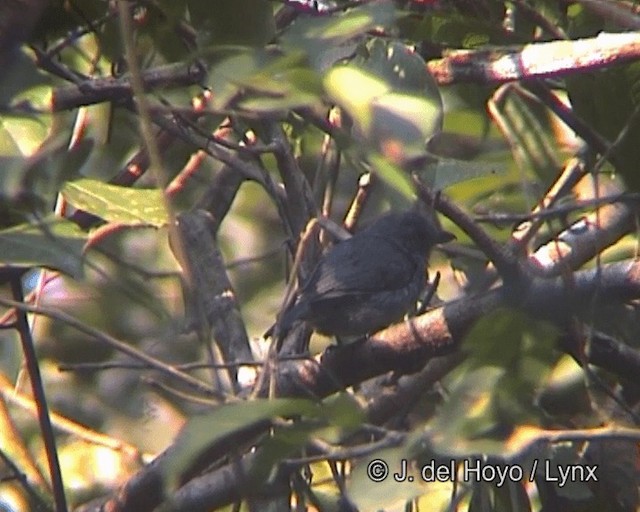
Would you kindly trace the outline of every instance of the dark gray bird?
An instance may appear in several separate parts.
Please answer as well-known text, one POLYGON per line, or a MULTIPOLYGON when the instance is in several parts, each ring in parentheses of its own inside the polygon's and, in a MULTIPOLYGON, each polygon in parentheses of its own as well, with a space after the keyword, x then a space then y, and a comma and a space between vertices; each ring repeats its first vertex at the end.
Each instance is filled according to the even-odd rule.
POLYGON ((426 275, 425 268, 431 249, 437 244, 449 241, 455 237, 440 228, 433 218, 413 210, 400 213, 385 214, 368 227, 355 233, 352 237, 335 245, 324 255, 299 293, 294 303, 281 317, 278 337, 282 339, 297 321, 306 321, 318 332, 329 335, 344 336, 362 335, 376 331, 397 321, 415 304, 420 293, 425 287, 426 275))

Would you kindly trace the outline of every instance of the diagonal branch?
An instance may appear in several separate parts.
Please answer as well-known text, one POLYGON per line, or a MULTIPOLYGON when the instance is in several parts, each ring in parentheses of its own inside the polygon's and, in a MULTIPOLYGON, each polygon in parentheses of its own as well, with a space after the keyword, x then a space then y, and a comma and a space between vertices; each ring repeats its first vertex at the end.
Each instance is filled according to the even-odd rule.
POLYGON ((449 52, 443 59, 428 61, 427 66, 439 85, 467 82, 483 84, 495 84, 534 78, 557 77, 582 71, 591 71, 640 58, 640 31, 627 33, 602 33, 595 37, 568 41, 564 40, 530 44, 519 47, 510 47, 486 50, 457 50, 449 52))

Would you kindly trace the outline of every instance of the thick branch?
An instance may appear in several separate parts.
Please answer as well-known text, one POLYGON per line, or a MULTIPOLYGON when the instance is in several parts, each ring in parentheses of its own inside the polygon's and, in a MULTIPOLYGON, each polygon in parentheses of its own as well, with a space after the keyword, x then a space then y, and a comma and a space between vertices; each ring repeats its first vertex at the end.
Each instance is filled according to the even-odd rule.
MULTIPOLYGON (((132 99, 133 93, 130 77, 126 76, 121 78, 110 77, 89 79, 76 85, 68 86, 54 90, 51 102, 51 111, 62 111, 106 101, 128 101, 132 99)), ((141 76, 145 90, 186 86, 201 83, 205 76, 205 68, 198 64, 186 65, 179 63, 160 67, 144 71, 141 76)))
POLYGON ((430 61, 427 66, 439 85, 466 82, 492 84, 533 78, 556 77, 579 71, 590 71, 640 58, 640 32, 630 32, 628 33, 601 33, 597 37, 566 41, 555 41, 529 44, 521 47, 485 50, 457 50, 448 54, 442 59, 430 61))
POLYGON ((226 272, 223 259, 217 246, 215 238, 210 227, 211 219, 206 212, 199 210, 194 212, 180 214, 179 219, 179 229, 186 248, 185 256, 193 282, 190 291, 196 310, 201 312, 196 317, 198 322, 205 321, 211 328, 213 336, 220 348, 227 362, 253 360, 246 329, 235 296, 235 292, 226 272))

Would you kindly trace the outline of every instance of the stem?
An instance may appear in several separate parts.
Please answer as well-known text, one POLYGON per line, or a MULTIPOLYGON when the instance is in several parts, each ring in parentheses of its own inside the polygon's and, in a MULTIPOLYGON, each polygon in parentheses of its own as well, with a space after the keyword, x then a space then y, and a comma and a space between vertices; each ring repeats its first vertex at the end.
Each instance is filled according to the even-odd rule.
MULTIPOLYGON (((30 331, 26 312, 16 308, 16 323, 20 338, 37 410, 38 418, 43 438, 52 485, 56 512, 68 512, 63 483, 52 425, 50 419, 43 385, 32 336, 30 331)), ((24 298, 21 280, 16 274, 11 280, 12 297, 18 302, 23 302, 24 298)))

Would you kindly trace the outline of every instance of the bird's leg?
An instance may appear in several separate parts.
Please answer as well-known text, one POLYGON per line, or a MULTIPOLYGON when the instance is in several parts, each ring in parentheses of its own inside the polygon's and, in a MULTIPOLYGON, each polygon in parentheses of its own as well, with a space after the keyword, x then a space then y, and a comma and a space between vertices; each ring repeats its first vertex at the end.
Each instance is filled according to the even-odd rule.
POLYGON ((420 301, 420 306, 416 308, 414 316, 418 316, 425 312, 429 304, 433 298, 437 290, 440 280, 441 276, 440 272, 436 272, 434 277, 433 282, 428 282, 426 287, 421 296, 420 301))

